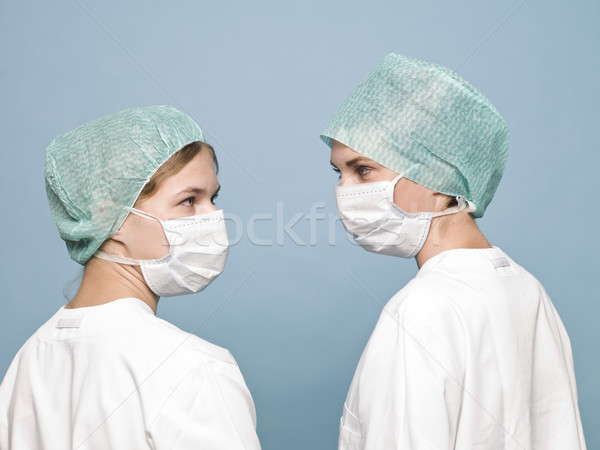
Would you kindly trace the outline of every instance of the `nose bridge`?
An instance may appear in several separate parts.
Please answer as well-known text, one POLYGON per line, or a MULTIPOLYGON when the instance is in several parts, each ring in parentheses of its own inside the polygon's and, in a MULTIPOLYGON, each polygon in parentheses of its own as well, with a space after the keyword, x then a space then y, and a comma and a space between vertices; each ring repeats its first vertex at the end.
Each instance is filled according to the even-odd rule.
POLYGON ((353 185, 361 183, 360 182, 360 181, 357 177, 355 171, 351 171, 346 173, 342 173, 339 185, 340 187, 353 185))
POLYGON ((218 210, 220 208, 217 208, 209 199, 205 199, 207 200, 202 202, 198 204, 198 208, 196 209, 195 214, 205 214, 213 212, 218 210))

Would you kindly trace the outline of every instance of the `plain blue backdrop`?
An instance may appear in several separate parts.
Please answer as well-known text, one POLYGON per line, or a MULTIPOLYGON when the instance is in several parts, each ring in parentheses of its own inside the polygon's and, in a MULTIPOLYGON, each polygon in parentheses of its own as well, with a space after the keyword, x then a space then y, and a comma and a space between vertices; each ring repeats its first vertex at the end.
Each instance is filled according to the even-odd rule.
POLYGON ((492 100, 510 126, 511 142, 505 174, 492 204, 479 224, 486 236, 543 282, 565 324, 573 348, 581 413, 589 449, 600 448, 600 390, 598 386, 600 329, 597 184, 600 166, 597 132, 599 122, 599 4, 595 1, 314 1, 268 2, 128 1, 0 1, 0 129, 1 133, 0 174, 2 209, 0 225, 0 282, 3 290, 0 318, 0 377, 24 341, 64 303, 63 290, 81 271, 70 259, 48 212, 43 179, 44 149, 54 137, 96 117, 132 106, 169 104, 188 111, 205 130, 220 159, 222 192, 217 205, 239 217, 230 229, 242 237, 232 248, 225 273, 200 295, 160 300, 157 314, 181 328, 233 351, 256 403, 259 435, 265 450, 336 449, 339 419, 354 369, 381 310, 372 296, 383 304, 417 272, 415 261, 368 254, 349 242, 335 216, 333 189, 337 179, 329 167, 329 151, 317 136, 348 93, 382 57, 391 51, 453 67, 492 100), (310 223, 310 208, 326 217, 310 223))

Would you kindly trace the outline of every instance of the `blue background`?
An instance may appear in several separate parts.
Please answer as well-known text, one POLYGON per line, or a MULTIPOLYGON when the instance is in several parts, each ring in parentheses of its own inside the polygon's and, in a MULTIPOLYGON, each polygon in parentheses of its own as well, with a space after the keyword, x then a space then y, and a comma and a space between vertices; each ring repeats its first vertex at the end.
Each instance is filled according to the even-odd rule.
POLYGON ((383 304, 417 272, 415 262, 365 253, 348 241, 338 221, 331 237, 329 219, 316 222, 313 246, 307 217, 313 204, 326 203, 319 213, 335 218, 333 187, 338 180, 329 167, 329 151, 317 136, 344 98, 380 59, 391 51, 453 67, 491 99, 510 126, 511 145, 504 178, 480 226, 486 236, 539 279, 549 293, 570 335, 574 355, 580 406, 588 448, 600 448, 599 320, 597 206, 599 97, 599 3, 594 1, 413 1, 173 2, 91 1, 20 2, 0 2, 0 128, 2 139, 0 158, 2 213, 0 224, 0 278, 2 292, 0 320, 0 375, 4 374, 17 350, 65 301, 62 290, 79 275, 80 267, 70 259, 48 212, 43 179, 44 149, 55 136, 107 113, 134 106, 169 104, 188 111, 204 128, 220 159, 222 192, 217 205, 240 217, 242 240, 232 247, 226 272, 202 294, 159 301, 158 315, 182 328, 233 351, 256 402, 259 436, 265 449, 335 449, 339 419, 354 370, 381 308, 348 273, 352 274, 383 304), (301 216, 293 228, 301 243, 282 232, 277 243, 277 208, 282 224, 301 216), (273 245, 252 244, 247 224, 256 213, 274 218, 255 222, 254 236, 273 245))

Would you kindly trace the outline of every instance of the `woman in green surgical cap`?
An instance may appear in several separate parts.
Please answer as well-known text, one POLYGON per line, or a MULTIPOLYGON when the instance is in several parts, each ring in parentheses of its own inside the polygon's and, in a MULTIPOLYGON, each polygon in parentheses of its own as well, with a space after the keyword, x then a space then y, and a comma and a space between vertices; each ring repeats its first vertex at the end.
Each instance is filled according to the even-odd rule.
POLYGON ((500 249, 490 244, 474 221, 482 217, 502 177, 508 149, 508 127, 494 106, 462 77, 445 67, 392 53, 383 59, 347 98, 320 137, 331 148, 331 163, 341 179, 335 190, 338 212, 347 231, 367 251, 415 259, 419 269, 416 277, 398 292, 386 305, 362 355, 345 402, 340 427, 339 448, 344 450, 439 449, 586 449, 578 407, 572 354, 568 335, 542 284, 500 249))
POLYGON ((26 342, 14 359, 0 387, 0 450, 39 449, 259 449, 254 405, 239 368, 230 352, 177 328, 155 316, 159 297, 198 293, 222 272, 229 249, 223 211, 213 206, 220 187, 217 178, 217 161, 213 148, 205 142, 201 129, 190 117, 169 106, 129 109, 94 120, 56 138, 46 150, 45 177, 50 211, 72 259, 86 267, 78 293, 26 342))

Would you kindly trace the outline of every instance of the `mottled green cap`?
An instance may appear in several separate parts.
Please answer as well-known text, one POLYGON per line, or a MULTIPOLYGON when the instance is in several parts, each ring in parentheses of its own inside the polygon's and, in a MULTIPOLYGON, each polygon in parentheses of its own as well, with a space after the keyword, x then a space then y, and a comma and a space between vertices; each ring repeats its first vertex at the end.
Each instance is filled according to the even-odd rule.
POLYGON ((447 67, 395 54, 388 54, 366 77, 347 98, 320 136, 330 148, 334 139, 380 164, 427 188, 447 195, 464 197, 476 208, 472 215, 477 218, 482 217, 500 182, 506 164, 509 131, 506 123, 489 100, 462 77, 447 67))
POLYGON ((106 239, 118 231, 146 183, 161 165, 167 161, 172 154, 191 142, 204 140, 203 133, 197 124, 187 115, 170 106, 153 106, 142 108, 133 108, 114 113, 85 124, 54 139, 46 150, 45 167, 45 183, 51 214, 72 259, 84 265, 106 239))

